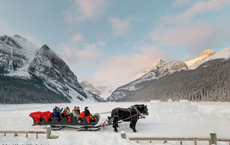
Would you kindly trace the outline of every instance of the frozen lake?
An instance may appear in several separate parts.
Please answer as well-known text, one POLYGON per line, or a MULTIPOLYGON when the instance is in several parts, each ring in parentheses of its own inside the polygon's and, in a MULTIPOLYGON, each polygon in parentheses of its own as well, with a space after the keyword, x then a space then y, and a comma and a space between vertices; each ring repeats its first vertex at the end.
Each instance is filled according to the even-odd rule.
MULTIPOLYGON (((3 134, 0 134, 0 143, 3 144, 37 144, 47 145, 54 144, 87 144, 91 145, 102 144, 110 144, 114 145, 121 144, 135 144, 137 143, 127 140, 121 139, 120 134, 121 131, 125 131, 128 137, 199 137, 210 138, 210 131, 214 131, 217 135, 217 138, 230 138, 230 103, 225 103, 199 102, 198 105, 197 112, 189 113, 163 114, 151 114, 144 119, 138 120, 136 128, 138 132, 134 134, 129 127, 129 123, 124 123, 120 124, 119 133, 115 133, 110 125, 109 126, 96 132, 79 132, 72 130, 67 130, 52 132, 52 135, 60 135, 59 139, 53 140, 46 140, 44 135, 39 135, 39 139, 35 139, 35 135, 30 135, 27 139, 24 134, 21 134, 17 137, 13 137, 13 134, 8 134, 5 138, 3 134)), ((72 111, 74 106, 79 106, 82 112, 85 106, 88 106, 91 113, 99 113, 111 111, 113 108, 120 107, 126 108, 136 104, 147 104, 150 112, 150 103, 126 103, 85 103, 77 104, 73 103, 65 104, 40 104, 18 105, 0 105, 0 130, 38 130, 45 131, 45 127, 36 126, 32 126, 32 120, 29 116, 30 112, 41 111, 52 111, 55 106, 63 107, 69 106, 72 111)), ((98 124, 102 124, 110 114, 101 114, 101 118, 98 124)), ((183 142, 183 145, 190 144, 195 144, 192 142, 183 142)), ((198 142, 198 145, 203 144, 208 144, 208 142, 198 142)), ((166 144, 179 144, 179 142, 170 142, 166 144)), ((151 144, 162 144, 162 142, 154 142, 151 144)), ((226 145, 230 143, 221 142, 220 144, 226 145)), ((141 142, 138 144, 150 144, 146 142, 141 142)))

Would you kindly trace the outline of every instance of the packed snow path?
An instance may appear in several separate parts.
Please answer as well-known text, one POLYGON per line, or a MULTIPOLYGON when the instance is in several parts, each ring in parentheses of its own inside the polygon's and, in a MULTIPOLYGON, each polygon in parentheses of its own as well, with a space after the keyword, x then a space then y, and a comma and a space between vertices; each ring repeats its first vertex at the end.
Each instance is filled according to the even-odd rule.
MULTIPOLYGON (((86 144, 95 145, 99 144, 116 145, 121 144, 123 145, 136 144, 135 142, 127 140, 121 139, 120 134, 121 130, 127 132, 127 137, 199 137, 210 138, 209 134, 211 130, 217 134, 217 138, 230 138, 230 103, 202 103, 198 103, 198 104, 198 112, 187 114, 180 113, 176 114, 157 114, 155 115, 151 114, 145 119, 140 119, 137 123, 137 133, 133 133, 129 127, 129 123, 125 123, 119 124, 120 128, 118 127, 119 133, 115 133, 111 126, 106 127, 96 132, 78 132, 74 130, 67 130, 52 132, 52 135, 57 135, 60 137, 55 140, 46 140, 46 135, 39 135, 39 139, 35 139, 35 135, 30 135, 27 139, 24 134, 17 137, 9 134, 5 138, 3 134, 0 134, 0 144, 35 144, 37 143, 45 145, 49 144, 86 144)), ((30 113, 34 111, 51 111, 55 106, 64 107, 69 106, 71 109, 75 106, 79 106, 82 112, 85 106, 88 106, 91 113, 97 113, 110 111, 114 108, 119 107, 127 108, 134 104, 140 104, 138 103, 83 103, 79 104, 40 104, 18 105, 0 105, 0 130, 24 130, 28 131, 31 130, 36 131, 38 130, 45 131, 45 127, 32 126, 32 120, 29 116, 30 113)), ((101 118, 98 124, 102 124, 110 114, 101 114, 101 118)), ((198 145, 203 144, 208 145, 208 142, 198 142, 198 145)), ((193 145, 195 142, 184 142, 185 145, 189 144, 193 145)), ((167 144, 179 144, 179 142, 170 142, 167 144)), ((220 144, 226 145, 230 143, 221 142, 220 144)), ((146 142, 141 142, 138 144, 150 144, 146 142)), ((143 103, 148 105, 150 111, 150 103, 143 103)), ((163 144, 161 143, 153 142, 152 144, 163 144)))

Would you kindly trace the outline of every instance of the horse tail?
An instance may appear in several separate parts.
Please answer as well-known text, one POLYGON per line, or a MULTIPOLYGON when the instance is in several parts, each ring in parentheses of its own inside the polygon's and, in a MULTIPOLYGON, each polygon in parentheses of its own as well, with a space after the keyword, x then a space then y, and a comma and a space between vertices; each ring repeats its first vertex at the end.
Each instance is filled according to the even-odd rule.
POLYGON ((111 116, 107 116, 109 117, 107 118, 109 123, 113 122, 114 118, 114 115, 115 117, 118 110, 118 108, 116 108, 111 111, 111 116))

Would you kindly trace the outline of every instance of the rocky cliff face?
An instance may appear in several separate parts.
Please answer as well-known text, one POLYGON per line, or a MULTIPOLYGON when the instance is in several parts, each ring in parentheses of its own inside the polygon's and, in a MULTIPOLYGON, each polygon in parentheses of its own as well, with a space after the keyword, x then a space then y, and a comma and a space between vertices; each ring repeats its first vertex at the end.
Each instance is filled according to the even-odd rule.
MULTIPOLYGON (((32 81, 39 81, 40 88, 45 88, 41 91, 45 91, 42 93, 46 93, 46 91, 51 91, 54 95, 51 97, 59 96, 59 98, 67 98, 59 100, 80 101, 105 101, 100 97, 92 93, 89 91, 84 89, 79 83, 76 76, 70 69, 66 63, 59 57, 46 45, 44 45, 40 48, 18 35, 13 36, 9 36, 3 35, 5 36, 0 37, 0 73, 8 76, 15 77, 27 80, 27 82, 32 81)), ((25 83, 24 81, 20 81, 16 81, 25 83)), ((13 85, 12 83, 8 86, 13 85)))

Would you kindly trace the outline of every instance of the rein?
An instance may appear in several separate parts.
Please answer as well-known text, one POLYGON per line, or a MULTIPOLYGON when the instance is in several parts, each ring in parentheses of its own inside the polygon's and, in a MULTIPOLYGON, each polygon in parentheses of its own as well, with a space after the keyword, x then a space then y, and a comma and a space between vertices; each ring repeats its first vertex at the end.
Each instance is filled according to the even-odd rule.
POLYGON ((121 119, 123 121, 131 118, 131 120, 132 122, 132 118, 135 116, 137 116, 137 120, 138 120, 138 116, 142 113, 134 106, 130 106, 132 107, 129 109, 121 108, 117 108, 113 113, 115 114, 117 111, 117 115, 114 115, 112 118, 118 117, 118 121, 115 123, 113 124, 117 124, 120 119, 119 117, 118 114, 118 109, 128 110, 130 113, 130 117, 124 118, 126 119, 121 119), (131 113, 131 109, 135 109, 135 110, 137 113, 133 115, 131 113))

